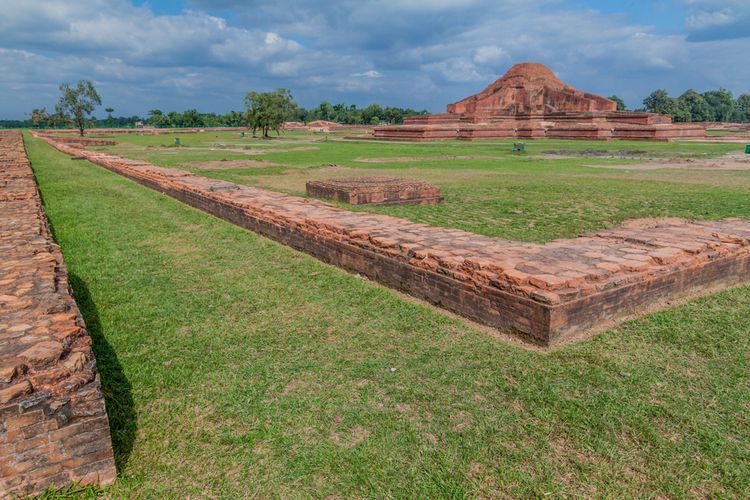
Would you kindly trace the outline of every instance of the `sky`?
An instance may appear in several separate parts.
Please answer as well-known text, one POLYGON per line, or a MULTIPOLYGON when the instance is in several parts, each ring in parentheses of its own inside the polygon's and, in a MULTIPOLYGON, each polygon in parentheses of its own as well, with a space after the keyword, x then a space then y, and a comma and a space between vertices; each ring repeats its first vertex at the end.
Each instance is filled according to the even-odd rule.
POLYGON ((532 61, 547 64, 561 79, 577 88, 606 96, 616 94, 634 108, 654 89, 665 88, 674 96, 689 88, 703 91, 724 86, 735 94, 750 93, 750 0, 308 0, 0 0, 0 119, 24 119, 37 107, 54 108, 60 83, 92 79, 104 102, 95 114, 104 117, 104 107, 113 107, 117 116, 144 115, 151 109, 182 111, 189 108, 218 113, 242 109, 244 95, 251 90, 264 91, 288 87, 299 104, 310 108, 325 100, 365 106, 372 103, 442 112, 447 104, 480 91, 517 62, 532 61))

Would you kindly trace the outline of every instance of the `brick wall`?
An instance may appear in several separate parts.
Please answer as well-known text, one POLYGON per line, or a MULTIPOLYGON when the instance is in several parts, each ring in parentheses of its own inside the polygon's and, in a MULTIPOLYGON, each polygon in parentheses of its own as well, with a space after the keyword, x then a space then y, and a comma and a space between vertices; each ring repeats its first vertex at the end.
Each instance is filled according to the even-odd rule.
POLYGON ((50 485, 64 486, 72 482, 108 484, 115 480, 115 469, 108 422, 98 374, 91 347, 91 341, 69 287, 67 273, 59 248, 52 240, 20 134, 16 131, 0 131, 0 496, 35 493, 50 485))
POLYGON ((646 229, 615 229, 552 242, 543 245, 497 239, 448 228, 434 227, 388 216, 352 212, 321 202, 205 178, 182 170, 158 167, 147 163, 98 152, 85 151, 44 138, 62 152, 84 157, 92 162, 209 213, 313 255, 322 260, 366 276, 487 325, 511 331, 539 344, 551 345, 644 311, 668 306, 671 301, 715 289, 750 282, 750 221, 735 219, 686 223, 669 223, 646 229))

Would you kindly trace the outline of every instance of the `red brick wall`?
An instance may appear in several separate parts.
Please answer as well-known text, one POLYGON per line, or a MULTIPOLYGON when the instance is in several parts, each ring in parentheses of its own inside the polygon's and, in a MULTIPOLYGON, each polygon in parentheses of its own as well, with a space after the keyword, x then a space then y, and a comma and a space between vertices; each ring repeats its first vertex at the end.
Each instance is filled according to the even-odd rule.
POLYGON ((108 422, 98 374, 91 347, 91 341, 69 287, 67 273, 59 248, 52 240, 19 131, 0 131, 0 496, 35 493, 50 485, 64 486, 72 482, 108 484, 115 480, 115 469, 108 422))

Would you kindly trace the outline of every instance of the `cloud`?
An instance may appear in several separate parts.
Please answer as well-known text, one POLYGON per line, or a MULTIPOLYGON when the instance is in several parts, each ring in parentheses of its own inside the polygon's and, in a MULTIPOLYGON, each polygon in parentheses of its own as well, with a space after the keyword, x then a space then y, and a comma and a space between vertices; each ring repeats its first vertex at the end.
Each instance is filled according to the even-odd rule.
POLYGON ((685 0, 688 11, 686 19, 686 25, 688 32, 688 40, 694 42, 724 40, 750 37, 750 3, 746 0, 685 0))
POLYGON ((357 73, 352 74, 351 76, 356 77, 377 78, 382 78, 383 75, 379 72, 375 70, 368 70, 368 71, 357 73))
POLYGON ((190 107, 219 112, 240 108, 246 91, 288 87, 301 104, 312 107, 323 100, 405 106, 440 111, 444 105, 481 90, 515 62, 538 61, 549 65, 563 80, 579 88, 604 95, 619 94, 632 106, 655 88, 663 87, 676 94, 691 86, 699 90, 724 86, 737 93, 750 91, 750 68, 742 64, 750 50, 750 3, 745 0, 678 0, 686 17, 672 23, 683 28, 664 31, 653 25, 630 22, 626 12, 607 13, 558 0, 339 0, 279 0, 273 3, 242 0, 188 0, 184 11, 161 16, 146 6, 135 6, 128 0, 0 0, 0 116, 21 116, 32 107, 54 105, 58 83, 86 78, 94 80, 106 103, 125 113, 144 113, 148 108, 185 109, 190 107))

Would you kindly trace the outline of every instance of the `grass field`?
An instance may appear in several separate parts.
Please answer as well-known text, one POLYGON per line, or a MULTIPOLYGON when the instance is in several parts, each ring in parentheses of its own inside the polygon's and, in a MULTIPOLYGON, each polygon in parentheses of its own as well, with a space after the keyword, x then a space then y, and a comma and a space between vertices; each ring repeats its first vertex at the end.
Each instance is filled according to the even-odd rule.
POLYGON ((535 241, 574 236, 582 232, 620 224, 625 219, 639 217, 677 216, 708 219, 750 215, 750 171, 662 170, 627 170, 602 167, 636 163, 644 158, 705 158, 744 150, 741 144, 568 141, 527 141, 528 153, 512 153, 512 141, 416 143, 343 142, 339 137, 294 133, 266 141, 244 137, 236 132, 180 135, 184 148, 158 148, 173 143, 172 136, 118 135, 119 146, 103 148, 128 157, 144 159, 158 165, 184 168, 206 176, 304 196, 306 180, 351 175, 393 175, 424 179, 438 185, 447 202, 440 206, 416 206, 358 207, 354 209, 388 214, 433 225, 454 227, 490 236, 535 241), (208 160, 253 160, 252 166, 213 165, 211 169, 201 168, 208 160), (358 159, 405 158, 427 157, 433 160, 363 163, 358 159), (615 158, 574 154, 588 151, 610 151, 615 158), (266 151, 282 151, 250 156, 241 151, 266 151), (551 158, 543 152, 561 152, 565 158, 551 158), (480 156, 467 159, 437 159, 446 156, 480 156), (224 145, 224 150, 213 148, 218 144, 224 145))
MULTIPOLYGON (((113 497, 257 496, 262 497, 491 497, 588 496, 747 497, 750 493, 750 286, 727 291, 627 323, 596 338, 546 353, 525 349, 494 338, 487 331, 193 209, 86 162, 74 161, 27 135, 27 147, 56 239, 62 247, 77 299, 91 333, 106 398, 118 468, 118 482, 101 493, 113 497)), ((750 216, 748 172, 694 173, 615 171, 582 167, 582 163, 624 162, 599 159, 540 160, 535 152, 592 147, 591 143, 533 143, 527 157, 510 156, 508 143, 384 144, 327 142, 317 150, 272 153, 261 158, 287 165, 276 171, 212 170, 199 173, 297 192, 306 174, 322 175, 320 164, 334 163, 356 172, 401 172, 435 179, 448 198, 444 207, 381 208, 376 210, 507 237, 543 240, 641 215, 750 216), (358 164, 355 157, 496 153, 510 161, 426 162, 422 164, 358 164)), ((116 151, 167 166, 246 155, 240 153, 142 148, 171 142, 170 137, 126 137, 116 151)), ((592 143, 599 149, 648 149, 650 154, 716 155, 738 148, 725 145, 592 143)), ((188 146, 204 146, 217 137, 182 136, 188 146)), ((310 141, 297 134, 284 141, 310 141)), ((279 140, 269 147, 291 147, 279 140)))

